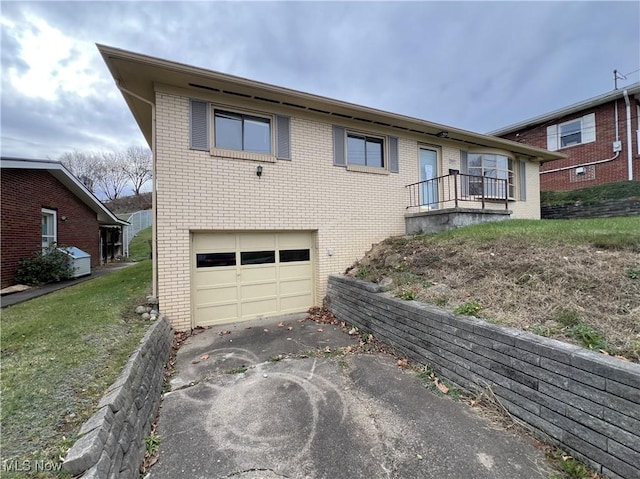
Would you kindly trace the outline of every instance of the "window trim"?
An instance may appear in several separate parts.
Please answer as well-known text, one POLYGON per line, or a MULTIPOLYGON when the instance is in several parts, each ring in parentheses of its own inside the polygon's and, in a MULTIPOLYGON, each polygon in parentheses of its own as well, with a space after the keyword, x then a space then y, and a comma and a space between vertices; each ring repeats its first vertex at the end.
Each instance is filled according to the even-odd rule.
POLYGON ((210 154, 213 156, 250 160, 274 163, 277 161, 276 150, 276 144, 277 140, 276 131, 276 115, 272 114, 244 109, 239 109, 219 104, 210 103, 210 113, 212 119, 210 123, 210 154), (243 132, 244 130, 244 121, 245 117, 268 120, 269 124, 270 153, 243 150, 239 150, 217 147, 215 139, 216 125, 216 111, 235 115, 239 115, 243 117, 243 132))
POLYGON ((364 164, 356 163, 351 164, 354 166, 364 166, 370 168, 387 169, 387 160, 385 152, 386 147, 384 138, 380 137, 347 130, 346 133, 346 149, 347 163, 349 166, 349 140, 350 138, 364 141, 364 164), (368 151, 367 144, 373 144, 380 145, 380 156, 381 166, 374 166, 367 164, 367 159, 368 151))
POLYGON ((53 235, 45 235, 48 237, 52 237, 52 241, 49 244, 49 246, 44 247, 44 240, 45 236, 41 233, 42 247, 43 253, 49 247, 53 245, 57 244, 57 237, 58 233, 57 222, 57 212, 58 211, 46 208, 41 208, 41 222, 44 216, 48 216, 52 218, 53 235))
POLYGON ((551 125, 547 127, 547 149, 550 151, 557 151, 586 144, 591 143, 596 141, 596 122, 595 111, 572 119, 551 125), (563 146, 561 131, 562 127, 576 122, 580 122, 580 142, 563 146), (594 131, 589 131, 591 129, 594 131))
MULTIPOLYGON (((517 175, 519 174, 517 162, 517 160, 510 152, 487 149, 488 150, 483 149, 481 150, 468 150, 466 163, 467 167, 465 173, 471 176, 470 170, 479 168, 470 165, 471 159, 473 155, 486 155, 501 156, 507 158, 507 170, 495 168, 493 169, 507 172, 507 199, 511 201, 515 201, 518 193, 517 188, 517 175), (509 168, 509 163, 511 163, 511 168, 509 168)), ((492 199, 503 200, 503 196, 485 196, 485 199, 492 199)), ((466 192, 467 196, 477 196, 470 193, 471 188, 469 183, 469 191, 466 192)), ((481 167, 483 175, 481 176, 485 177, 484 173, 485 169, 484 162, 481 167)), ((504 178, 500 178, 488 177, 486 178, 499 179, 506 179, 504 178)))
POLYGON ((558 135, 557 133, 558 149, 562 149, 583 144, 583 122, 582 118, 577 118, 572 120, 571 120, 558 124, 557 127, 558 135), (568 134, 562 135, 562 127, 572 124, 573 123, 579 123, 579 131, 568 134), (563 138, 576 134, 576 133, 580 133, 580 142, 568 144, 563 146, 563 138))
MULTIPOLYGON (((391 154, 389 150, 391 143, 390 137, 385 135, 373 134, 360 130, 334 125, 333 128, 333 146, 334 150, 333 165, 344 168, 348 171, 356 171, 362 173, 372 173, 380 175, 387 175, 391 172, 389 168, 389 164, 391 160, 391 154), (349 135, 351 135, 365 138, 365 149, 367 137, 382 142, 382 164, 385 166, 372 166, 355 164, 349 163, 348 152, 348 141, 349 135)), ((397 139, 395 145, 397 146, 397 139)))

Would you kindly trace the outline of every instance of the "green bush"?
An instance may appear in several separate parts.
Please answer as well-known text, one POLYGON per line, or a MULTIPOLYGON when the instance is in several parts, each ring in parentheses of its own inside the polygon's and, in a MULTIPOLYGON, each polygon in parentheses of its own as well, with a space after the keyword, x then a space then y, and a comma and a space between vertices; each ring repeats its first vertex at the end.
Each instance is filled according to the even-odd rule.
POLYGON ((61 281, 72 277, 73 270, 70 264, 68 255, 61 251, 56 247, 51 247, 43 252, 39 251, 34 252, 31 257, 20 259, 18 269, 16 275, 16 281, 21 284, 34 285, 44 284, 61 281))

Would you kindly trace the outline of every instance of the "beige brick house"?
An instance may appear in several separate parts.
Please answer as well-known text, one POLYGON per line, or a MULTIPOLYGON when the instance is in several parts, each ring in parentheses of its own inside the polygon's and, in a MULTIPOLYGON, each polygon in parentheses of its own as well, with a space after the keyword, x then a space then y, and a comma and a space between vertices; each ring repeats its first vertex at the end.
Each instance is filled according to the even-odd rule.
POLYGON ((104 46, 98 47, 154 154, 154 287, 162 310, 177 330, 307 310, 310 306, 322 304, 328 275, 342 272, 374 244, 389 236, 405 234, 405 216, 408 211, 444 211, 455 207, 451 196, 464 202, 465 208, 508 209, 512 218, 539 218, 539 164, 563 156, 509 141, 424 121, 104 46), (425 179, 423 184, 406 187, 425 179))

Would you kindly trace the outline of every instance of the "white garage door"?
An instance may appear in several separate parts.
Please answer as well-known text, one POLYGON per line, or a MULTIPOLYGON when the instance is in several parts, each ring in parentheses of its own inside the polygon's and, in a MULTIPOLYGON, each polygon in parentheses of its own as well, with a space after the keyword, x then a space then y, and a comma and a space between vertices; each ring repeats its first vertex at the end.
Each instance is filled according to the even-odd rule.
POLYGON ((313 303, 313 271, 312 234, 307 232, 266 233, 260 232, 246 233, 229 233, 193 234, 193 267, 192 294, 195 326, 224 324, 259 317, 306 311, 313 303))

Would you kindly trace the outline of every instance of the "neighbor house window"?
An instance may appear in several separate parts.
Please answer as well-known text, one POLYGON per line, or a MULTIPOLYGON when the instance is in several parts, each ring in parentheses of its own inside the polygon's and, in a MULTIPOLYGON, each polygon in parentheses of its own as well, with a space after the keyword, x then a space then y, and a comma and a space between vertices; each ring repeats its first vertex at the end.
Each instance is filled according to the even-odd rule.
POLYGON ((514 160, 504 155, 497 154, 475 153, 470 152, 467 157, 468 167, 468 174, 473 176, 469 180, 469 195, 483 195, 486 197, 504 198, 507 192, 509 199, 514 197, 514 160), (495 180, 506 180, 504 181, 493 181, 495 180))
POLYGON ((593 113, 569 121, 547 127, 547 149, 551 151, 595 141, 596 128, 595 121, 595 114, 593 113))
POLYGON ((271 154, 272 150, 271 143, 271 119, 254 116, 218 110, 214 112, 214 139, 216 148, 244 151, 249 152, 271 154))
POLYGON ((358 165, 381 168, 385 167, 383 148, 384 143, 382 138, 371 137, 352 133, 347 133, 347 163, 353 165, 358 165))
POLYGON ((57 241, 57 215, 55 210, 42 209, 42 247, 43 251, 53 246, 57 241))

